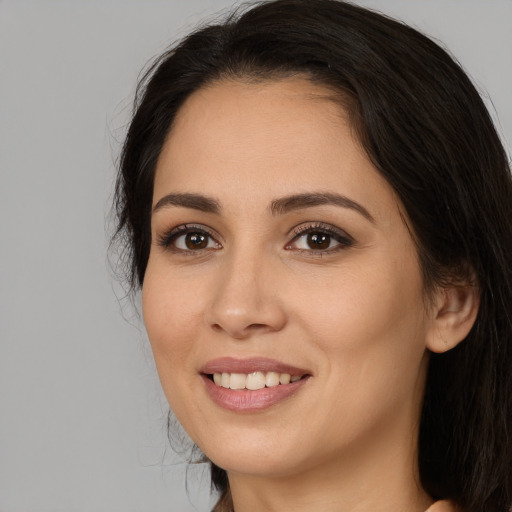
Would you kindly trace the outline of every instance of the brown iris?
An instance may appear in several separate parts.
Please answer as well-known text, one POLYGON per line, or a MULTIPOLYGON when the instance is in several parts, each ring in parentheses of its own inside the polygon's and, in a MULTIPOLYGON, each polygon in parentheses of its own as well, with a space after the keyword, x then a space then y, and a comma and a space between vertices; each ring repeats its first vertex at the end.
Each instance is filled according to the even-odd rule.
POLYGON ((311 233, 307 235, 307 244, 311 249, 322 250, 328 249, 331 241, 331 236, 327 234, 319 233, 311 233))
POLYGON ((197 232, 191 232, 186 234, 185 239, 185 243, 187 248, 192 250, 205 249, 208 244, 208 238, 205 234, 197 232))

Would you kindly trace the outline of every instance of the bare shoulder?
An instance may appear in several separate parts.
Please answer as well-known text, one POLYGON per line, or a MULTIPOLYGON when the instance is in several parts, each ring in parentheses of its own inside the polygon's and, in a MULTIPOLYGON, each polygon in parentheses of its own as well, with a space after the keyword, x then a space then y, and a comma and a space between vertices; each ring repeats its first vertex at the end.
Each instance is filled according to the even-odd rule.
POLYGON ((453 502, 446 500, 441 500, 443 501, 438 501, 431 505, 426 512, 457 512, 457 508, 453 503, 453 502))

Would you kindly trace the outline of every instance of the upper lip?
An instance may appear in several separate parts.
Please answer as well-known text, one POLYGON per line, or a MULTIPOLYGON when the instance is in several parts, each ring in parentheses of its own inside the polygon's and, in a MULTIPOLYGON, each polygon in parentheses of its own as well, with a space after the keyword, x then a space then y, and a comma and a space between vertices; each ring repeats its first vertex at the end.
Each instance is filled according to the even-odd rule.
POLYGON ((293 366, 277 360, 261 357, 256 357, 243 359, 239 359, 231 357, 222 357, 210 361, 205 364, 200 371, 202 374, 227 373, 234 373, 249 374, 255 372, 271 372, 284 373, 292 375, 305 375, 310 373, 306 370, 293 366))

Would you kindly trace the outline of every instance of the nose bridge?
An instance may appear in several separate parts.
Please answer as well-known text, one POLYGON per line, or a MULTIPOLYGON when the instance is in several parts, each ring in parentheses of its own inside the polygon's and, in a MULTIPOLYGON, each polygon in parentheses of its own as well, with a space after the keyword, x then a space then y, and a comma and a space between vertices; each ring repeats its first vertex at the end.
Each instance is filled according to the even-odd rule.
POLYGON ((275 289, 278 279, 278 270, 271 254, 263 248, 250 244, 239 244, 231 249, 220 264, 215 281, 215 288, 207 315, 207 322, 215 331, 223 331, 233 338, 242 339, 247 337, 256 332, 262 333, 280 330, 286 322, 286 318, 284 310, 275 289))

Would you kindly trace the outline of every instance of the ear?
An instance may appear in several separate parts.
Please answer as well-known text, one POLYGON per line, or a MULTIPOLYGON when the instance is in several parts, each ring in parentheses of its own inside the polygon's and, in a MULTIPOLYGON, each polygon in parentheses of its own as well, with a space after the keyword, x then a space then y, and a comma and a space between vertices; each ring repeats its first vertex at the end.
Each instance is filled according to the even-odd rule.
POLYGON ((477 286, 455 284, 452 286, 439 288, 436 293, 432 313, 432 326, 428 333, 426 341, 427 348, 436 353, 443 353, 453 348, 459 343, 466 338, 475 322, 479 306, 479 291, 477 286))

